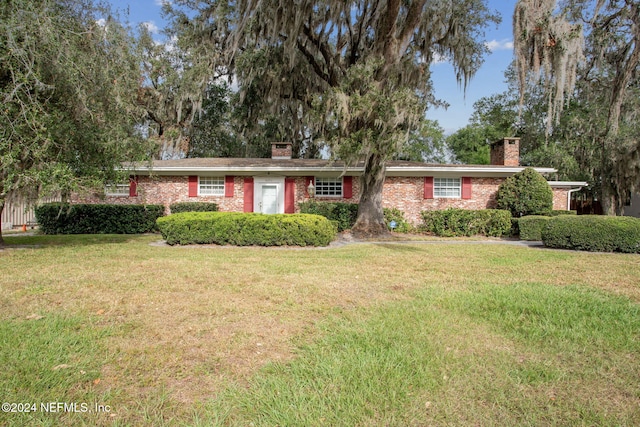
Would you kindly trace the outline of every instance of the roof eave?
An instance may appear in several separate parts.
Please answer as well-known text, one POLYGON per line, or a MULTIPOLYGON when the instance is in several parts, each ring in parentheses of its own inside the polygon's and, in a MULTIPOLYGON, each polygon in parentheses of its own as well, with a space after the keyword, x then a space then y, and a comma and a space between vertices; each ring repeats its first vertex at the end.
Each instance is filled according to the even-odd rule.
MULTIPOLYGON (((169 175, 176 174, 180 175, 206 173, 233 173, 245 175, 260 173, 285 173, 295 175, 306 175, 312 173, 324 173, 328 172, 358 174, 363 173, 363 167, 325 166, 306 166, 302 167, 278 166, 209 166, 171 167, 167 166, 153 167, 134 165, 129 165, 121 169, 144 174, 169 175)), ((390 166, 386 168, 387 175, 394 176, 423 176, 428 173, 461 174, 484 176, 508 176, 522 171, 526 167, 481 166, 438 165, 430 165, 426 166, 390 166)), ((537 168, 535 170, 542 174, 548 174, 558 172, 553 168, 537 168)))

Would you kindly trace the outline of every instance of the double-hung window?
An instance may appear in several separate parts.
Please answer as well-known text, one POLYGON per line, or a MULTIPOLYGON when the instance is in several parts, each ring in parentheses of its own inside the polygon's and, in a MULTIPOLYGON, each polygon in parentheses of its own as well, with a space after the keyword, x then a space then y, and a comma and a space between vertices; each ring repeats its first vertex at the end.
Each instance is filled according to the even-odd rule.
POLYGON ((125 184, 107 184, 105 187, 105 195, 112 197, 126 197, 130 196, 130 184, 129 183, 125 184))
POLYGON ((224 177, 199 177, 198 191, 199 195, 204 196, 225 196, 225 181, 224 177))
POLYGON ((461 187, 462 187, 460 178, 434 178, 434 191, 433 193, 435 197, 446 198, 461 198, 461 187))
POLYGON ((318 197, 343 197, 343 181, 342 177, 338 178, 323 178, 315 177, 315 195, 318 197))

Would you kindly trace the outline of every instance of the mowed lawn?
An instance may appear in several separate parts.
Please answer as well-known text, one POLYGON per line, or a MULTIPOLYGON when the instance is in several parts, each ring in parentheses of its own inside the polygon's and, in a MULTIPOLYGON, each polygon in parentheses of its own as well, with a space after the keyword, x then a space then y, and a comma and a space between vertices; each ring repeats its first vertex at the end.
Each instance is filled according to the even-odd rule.
POLYGON ((395 244, 357 244, 325 249, 201 247, 171 247, 156 245, 159 235, 137 236, 7 236, 6 242, 24 246, 0 251, 0 425, 228 426, 462 426, 550 425, 640 426, 640 255, 585 253, 472 242, 395 244))

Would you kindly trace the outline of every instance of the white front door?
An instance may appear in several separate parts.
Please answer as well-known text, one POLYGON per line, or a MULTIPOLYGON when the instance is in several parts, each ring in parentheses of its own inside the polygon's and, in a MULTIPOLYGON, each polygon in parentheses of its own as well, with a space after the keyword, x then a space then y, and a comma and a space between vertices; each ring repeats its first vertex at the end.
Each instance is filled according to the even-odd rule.
POLYGON ((270 214, 284 213, 284 177, 254 177, 254 212, 270 214))
POLYGON ((262 184, 262 192, 261 213, 268 214, 274 214, 278 213, 278 186, 274 184, 262 184))

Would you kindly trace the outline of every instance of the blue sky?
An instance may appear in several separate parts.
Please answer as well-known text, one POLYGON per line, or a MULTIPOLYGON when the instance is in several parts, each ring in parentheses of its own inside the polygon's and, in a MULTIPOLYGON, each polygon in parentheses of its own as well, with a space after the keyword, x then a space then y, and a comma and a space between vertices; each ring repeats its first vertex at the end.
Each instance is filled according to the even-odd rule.
MULTIPOLYGON (((502 17, 502 22, 497 27, 493 24, 485 29, 485 38, 489 43, 492 52, 485 57, 485 62, 469 84, 465 94, 462 87, 457 84, 454 72, 450 64, 440 63, 432 65, 432 77, 437 98, 444 100, 450 105, 448 109, 436 109, 428 111, 427 118, 438 121, 448 135, 466 125, 473 110, 473 103, 482 97, 503 92, 506 88, 504 72, 513 59, 512 40, 512 16, 516 0, 488 0, 490 9, 498 11, 502 17)), ((165 24, 161 16, 161 5, 163 0, 109 0, 115 9, 122 11, 128 10, 128 18, 132 26, 136 26, 141 23, 145 23, 152 32, 159 32, 165 24)))

